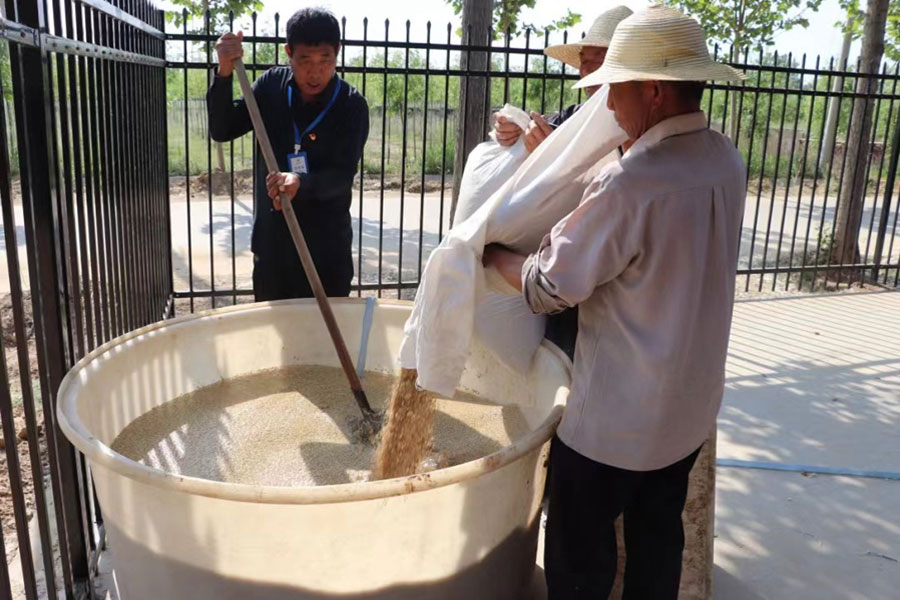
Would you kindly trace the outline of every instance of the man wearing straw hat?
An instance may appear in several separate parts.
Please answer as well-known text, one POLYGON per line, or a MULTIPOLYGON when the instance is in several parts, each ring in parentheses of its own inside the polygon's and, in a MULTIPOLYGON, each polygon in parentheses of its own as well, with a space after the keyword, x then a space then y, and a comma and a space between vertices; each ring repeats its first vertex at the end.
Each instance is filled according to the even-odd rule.
POLYGON ((486 247, 484 263, 497 268, 511 284, 518 285, 534 312, 554 313, 576 304, 581 307, 571 395, 551 451, 550 499, 545 546, 546 575, 550 600, 606 599, 615 579, 617 555, 614 521, 624 512, 626 563, 624 598, 677 599, 684 539, 681 515, 686 499, 689 473, 701 447, 713 429, 724 390, 724 368, 731 321, 738 246, 745 193, 745 165, 730 140, 709 129, 700 105, 705 80, 743 80, 743 73, 712 61, 699 23, 670 7, 653 6, 623 21, 614 34, 604 66, 578 83, 579 87, 610 84, 608 106, 634 143, 619 161, 606 167, 589 186, 579 207, 556 225, 537 253, 524 258, 501 248, 486 247))
MULTIPOLYGON (((578 70, 582 79, 602 66, 609 44, 617 25, 624 19, 632 14, 632 10, 625 6, 620 5, 604 12, 595 20, 587 34, 579 42, 549 46, 544 50, 544 54, 578 70)), ((530 153, 550 135, 552 131, 575 113, 582 105, 576 104, 547 117, 532 112, 532 120, 525 131, 498 113, 494 114, 494 125, 497 142, 504 146, 512 146, 524 133, 524 143, 530 153)), ((593 86, 585 89, 587 96, 591 96, 600 86, 593 86)))

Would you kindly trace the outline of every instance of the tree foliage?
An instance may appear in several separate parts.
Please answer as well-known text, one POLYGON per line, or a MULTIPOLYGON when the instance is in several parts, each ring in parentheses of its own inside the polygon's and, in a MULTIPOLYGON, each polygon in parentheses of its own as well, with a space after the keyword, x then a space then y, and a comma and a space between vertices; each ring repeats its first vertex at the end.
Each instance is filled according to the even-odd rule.
MULTIPOLYGON (((885 35, 885 56, 894 61, 900 61, 900 2, 895 1, 888 4, 888 12, 885 35)), ((858 39, 862 36, 866 13, 858 0, 841 0, 841 6, 846 12, 849 19, 845 22, 841 22, 834 24, 846 33, 850 33, 854 39, 858 39)))
MULTIPOLYGON (((219 32, 227 29, 232 13, 235 19, 252 12, 262 10, 264 3, 260 0, 172 0, 172 4, 182 9, 166 11, 167 20, 177 28, 183 27, 185 20, 185 11, 189 23, 197 19, 203 19, 207 10, 209 10, 210 18, 210 29, 214 32, 219 32)), ((205 26, 200 20, 201 25, 194 29, 199 29, 205 26)))
POLYGON ((0 85, 3 89, 3 96, 7 98, 12 98, 12 79, 9 53, 7 44, 4 42, 0 42, 0 85))
MULTIPOLYGON (((581 21, 581 15, 573 12, 569 8, 566 14, 547 24, 539 24, 520 22, 520 14, 523 8, 534 8, 537 0, 493 0, 493 21, 492 26, 495 39, 500 39, 508 32, 512 38, 527 31, 536 32, 564 30, 572 27, 581 21)), ((460 15, 463 9, 464 0, 446 0, 454 10, 455 14, 460 15)))
POLYGON ((710 40, 740 50, 751 47, 772 45, 776 34, 798 27, 806 27, 810 24, 806 14, 818 10, 823 0, 736 0, 732 2, 723 2, 719 0, 664 0, 669 4, 678 8, 690 15, 697 18, 710 40))

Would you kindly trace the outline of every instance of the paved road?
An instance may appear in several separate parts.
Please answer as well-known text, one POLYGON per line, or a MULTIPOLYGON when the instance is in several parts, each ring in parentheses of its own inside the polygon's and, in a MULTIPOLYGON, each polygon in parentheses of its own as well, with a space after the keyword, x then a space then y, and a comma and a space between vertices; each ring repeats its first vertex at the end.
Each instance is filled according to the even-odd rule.
MULTIPOLYGON (((383 196, 377 191, 365 192, 361 221, 359 195, 355 194, 351 211, 354 229, 354 261, 358 266, 360 243, 362 258, 358 275, 363 282, 371 283, 379 281, 379 256, 381 264, 381 281, 396 281, 399 269, 401 229, 403 241, 403 276, 405 281, 414 281, 418 277, 421 253, 422 265, 439 240, 439 233, 447 230, 449 223, 450 191, 446 191, 442 202, 441 193, 405 193, 402 199, 399 191, 385 191, 383 196)), ((192 268, 194 289, 208 289, 213 278, 217 289, 250 287, 252 266, 249 244, 252 221, 252 201, 248 194, 239 195, 233 205, 229 197, 216 197, 210 205, 207 199, 194 196, 190 204, 190 226, 188 220, 188 204, 180 193, 173 193, 171 206, 173 254, 176 290, 187 290, 192 268)), ((784 190, 778 189, 773 200, 772 191, 748 194, 745 213, 740 258, 741 267, 762 265, 788 264, 792 249, 798 264, 808 237, 810 259, 814 256, 821 223, 828 232, 834 217, 833 198, 823 211, 820 197, 812 208, 808 193, 800 198, 793 191, 785 198, 784 190), (798 239, 792 244, 795 230, 798 239), (767 235, 770 224, 773 231, 767 235)), ((875 238, 871 224, 877 229, 880 214, 871 200, 867 203, 860 235, 860 248, 874 250, 875 238)), ((19 259, 25 276, 27 263, 24 244, 24 226, 20 207, 16 207, 19 259)), ((10 291, 5 262, 0 267, 0 294, 10 291)), ((893 261, 900 261, 900 234, 893 245, 893 261)), ((896 209, 888 218, 893 227, 896 209)), ((0 251, 6 252, 5 244, 0 239, 0 251)), ((27 277, 23 277, 24 285, 28 288, 27 277)))

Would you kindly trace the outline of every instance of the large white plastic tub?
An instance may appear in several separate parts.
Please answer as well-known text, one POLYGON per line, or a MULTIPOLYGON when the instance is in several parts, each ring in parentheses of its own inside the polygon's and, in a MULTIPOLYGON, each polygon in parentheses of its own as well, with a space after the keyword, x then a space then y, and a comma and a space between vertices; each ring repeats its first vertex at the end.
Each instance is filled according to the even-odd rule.
MULTIPOLYGON (((424 475, 378 482, 302 488, 262 487, 222 483, 173 475, 140 465, 110 450, 109 445, 127 424, 161 403, 219 380, 274 367, 300 364, 339 365, 322 320, 312 301, 291 301, 233 307, 168 321, 138 330, 92 352, 67 375, 59 392, 58 417, 63 432, 89 459, 114 556, 117 584, 123 600, 362 599, 523 600, 532 577, 549 439, 557 426, 568 391, 569 363, 554 346, 541 347, 529 377, 516 376, 479 349, 474 351, 461 386, 497 403, 519 403, 534 432, 515 444, 482 459, 424 475)), ((367 369, 392 373, 410 304, 381 301, 374 310, 367 355, 367 369)), ((354 300, 335 301, 335 312, 351 353, 359 348, 365 303, 354 300)))

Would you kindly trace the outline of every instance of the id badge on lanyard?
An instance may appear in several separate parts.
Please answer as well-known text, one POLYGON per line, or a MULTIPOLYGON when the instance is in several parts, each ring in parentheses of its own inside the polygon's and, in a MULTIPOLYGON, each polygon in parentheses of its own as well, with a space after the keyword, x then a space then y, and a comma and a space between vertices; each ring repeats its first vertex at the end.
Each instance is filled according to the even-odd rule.
POLYGON ((307 153, 299 150, 300 149, 299 145, 295 145, 295 153, 289 154, 287 155, 288 166, 291 172, 299 175, 308 174, 309 172, 307 153))
MULTIPOLYGON (((305 130, 301 134, 291 112, 291 119, 294 131, 295 140, 293 153, 287 155, 287 161, 290 171, 299 175, 309 174, 309 163, 307 153, 302 150, 302 141, 304 137, 315 129, 319 125, 336 101, 340 88, 340 81, 336 81, 334 91, 328 103, 322 111, 305 130)), ((292 107, 292 87, 288 85, 287 93, 289 110, 292 107)))

